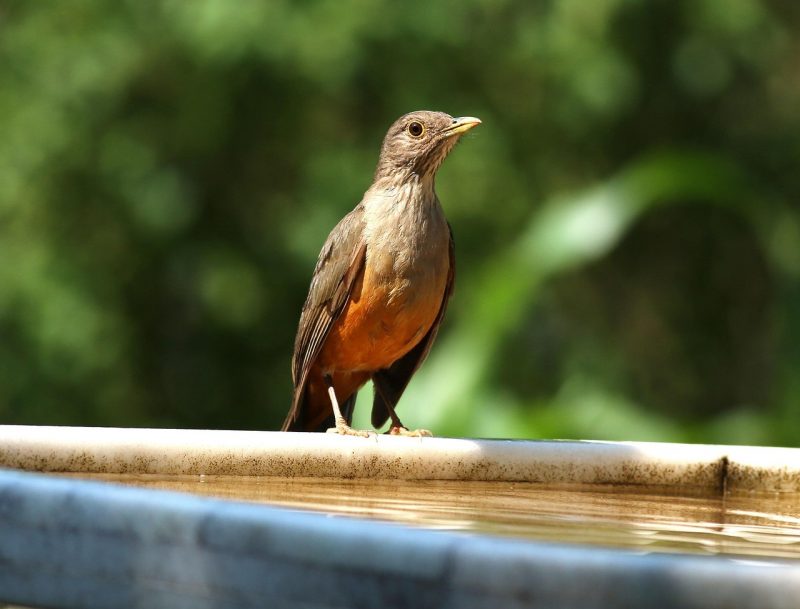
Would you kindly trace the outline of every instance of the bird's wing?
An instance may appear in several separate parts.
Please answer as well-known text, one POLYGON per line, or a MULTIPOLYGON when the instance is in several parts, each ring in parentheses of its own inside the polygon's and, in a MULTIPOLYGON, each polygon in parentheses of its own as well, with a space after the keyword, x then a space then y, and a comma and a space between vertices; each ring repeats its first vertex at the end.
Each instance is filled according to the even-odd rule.
POLYGON ((371 419, 372 425, 377 429, 383 426, 389 415, 388 407, 394 408, 402 395, 412 376, 425 360, 436 337, 454 288, 455 276, 455 256, 452 229, 448 223, 449 235, 449 270, 443 298, 436 318, 428 332, 412 350, 394 363, 388 368, 380 371, 373 375, 374 395, 371 419))
POLYGON ((322 248, 313 274, 308 296, 302 310, 292 358, 292 377, 295 389, 292 406, 283 426, 285 431, 298 416, 308 373, 320 351, 333 324, 344 309, 355 281, 363 270, 366 250, 366 244, 363 238, 364 208, 360 203, 356 208, 344 217, 331 232, 322 248))

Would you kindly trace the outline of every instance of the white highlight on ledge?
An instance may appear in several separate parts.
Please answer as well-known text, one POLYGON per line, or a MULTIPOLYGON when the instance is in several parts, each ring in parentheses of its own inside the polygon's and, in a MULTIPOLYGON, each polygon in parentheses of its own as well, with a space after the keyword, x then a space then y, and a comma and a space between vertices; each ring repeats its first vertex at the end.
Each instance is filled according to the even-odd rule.
POLYGON ((95 428, 39 426, 0 426, 0 467, 44 472, 248 475, 257 476, 507 481, 577 484, 621 484, 698 487, 723 490, 800 491, 800 449, 626 442, 492 440, 379 436, 367 438, 348 437, 326 434, 205 430, 95 428))

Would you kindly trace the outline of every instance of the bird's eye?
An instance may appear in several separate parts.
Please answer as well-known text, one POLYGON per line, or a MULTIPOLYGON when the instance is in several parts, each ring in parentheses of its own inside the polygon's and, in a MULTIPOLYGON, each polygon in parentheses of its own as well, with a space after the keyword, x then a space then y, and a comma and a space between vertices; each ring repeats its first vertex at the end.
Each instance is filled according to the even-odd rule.
POLYGON ((424 133, 425 129, 421 122, 413 121, 407 126, 408 133, 412 136, 416 138, 421 137, 424 133))

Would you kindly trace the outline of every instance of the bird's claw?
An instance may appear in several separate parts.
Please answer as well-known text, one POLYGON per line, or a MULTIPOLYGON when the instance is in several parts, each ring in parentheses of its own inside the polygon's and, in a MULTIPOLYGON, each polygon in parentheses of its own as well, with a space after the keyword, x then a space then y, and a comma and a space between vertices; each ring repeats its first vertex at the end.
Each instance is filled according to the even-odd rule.
POLYGON ((336 427, 327 429, 327 433, 354 436, 367 438, 373 435, 376 435, 375 432, 366 430, 359 430, 351 428, 345 421, 337 421, 336 427))
POLYGON ((400 426, 392 426, 389 430, 389 435, 403 436, 408 437, 432 437, 432 433, 428 430, 424 429, 408 430, 407 428, 400 426))

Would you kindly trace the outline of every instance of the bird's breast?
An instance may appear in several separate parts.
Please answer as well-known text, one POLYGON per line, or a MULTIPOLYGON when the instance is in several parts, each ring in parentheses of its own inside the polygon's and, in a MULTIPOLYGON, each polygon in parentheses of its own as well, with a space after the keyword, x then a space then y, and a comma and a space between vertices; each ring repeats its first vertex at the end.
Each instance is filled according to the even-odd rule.
POLYGON ((336 366, 353 370, 376 370, 388 367, 418 344, 432 326, 442 304, 449 271, 449 229, 438 201, 426 209, 388 209, 366 218, 365 237, 367 241, 366 258, 363 274, 354 287, 350 300, 329 336, 321 361, 322 365, 335 352, 336 366))

